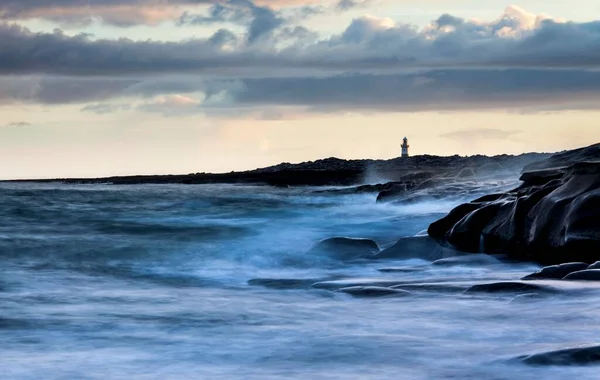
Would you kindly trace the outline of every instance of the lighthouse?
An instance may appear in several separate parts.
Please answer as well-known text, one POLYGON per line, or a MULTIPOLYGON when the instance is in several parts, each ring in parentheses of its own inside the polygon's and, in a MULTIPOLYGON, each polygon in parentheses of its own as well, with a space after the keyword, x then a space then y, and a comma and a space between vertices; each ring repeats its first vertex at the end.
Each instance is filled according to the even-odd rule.
POLYGON ((408 158, 409 156, 408 150, 409 146, 408 144, 408 140, 405 136, 403 139, 403 144, 401 145, 402 151, 401 157, 404 158, 408 158))

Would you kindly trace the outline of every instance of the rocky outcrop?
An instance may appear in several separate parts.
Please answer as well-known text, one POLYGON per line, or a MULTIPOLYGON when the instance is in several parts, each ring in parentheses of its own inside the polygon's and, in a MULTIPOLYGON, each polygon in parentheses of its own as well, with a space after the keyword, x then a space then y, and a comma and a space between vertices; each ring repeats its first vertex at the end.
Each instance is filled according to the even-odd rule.
POLYGON ((563 152, 554 155, 547 159, 535 162, 525 165, 523 172, 529 172, 549 169, 553 169, 570 166, 576 163, 597 159, 600 157, 600 144, 596 144, 591 146, 563 152))
POLYGON ((577 347, 563 349, 539 353, 531 355, 518 357, 517 359, 527 364, 534 365, 570 366, 571 365, 588 365, 600 363, 600 346, 596 345, 595 346, 577 347))
POLYGON ((333 238, 323 240, 317 243, 310 249, 309 254, 313 255, 322 256, 337 260, 352 260, 372 257, 376 255, 380 252, 380 248, 375 241, 368 239, 360 239, 341 237, 335 237, 333 238))
POLYGON ((408 291, 399 289, 395 289, 387 287, 367 286, 355 286, 349 287, 342 288, 338 291, 349 294, 355 297, 371 298, 382 297, 404 297, 412 294, 408 291))
POLYGON ((478 156, 462 157, 457 155, 444 157, 427 155, 415 156, 408 158, 396 158, 388 160, 377 160, 369 159, 347 160, 336 158, 329 158, 295 164, 285 163, 258 169, 238 172, 220 173, 195 173, 172 175, 144 175, 117 177, 33 180, 37 182, 94 183, 124 185, 149 183, 154 184, 176 183, 185 184, 238 183, 263 184, 281 187, 294 186, 356 186, 368 184, 373 186, 342 190, 351 193, 378 192, 390 189, 397 182, 404 183, 414 187, 435 176, 461 180, 490 175, 497 175, 502 172, 512 172, 520 170, 524 165, 548 158, 548 154, 530 153, 517 156, 503 155, 490 157, 486 156, 478 156), (374 184, 374 179, 380 184, 374 184))
POLYGON ((420 259, 429 261, 433 261, 448 257, 452 257, 457 255, 456 251, 441 246, 434 240, 427 236, 417 236, 413 237, 405 237, 400 239, 393 245, 383 250, 379 253, 371 257, 373 259, 392 259, 397 260, 420 259))
POLYGON ((584 270, 573 272, 564 277, 564 280, 568 280, 589 281, 600 281, 600 270, 596 269, 592 269, 588 270, 584 270))
POLYGON ((442 245, 473 253, 502 253, 512 259, 550 264, 577 262, 592 263, 600 259, 600 143, 587 148, 561 154, 529 167, 541 170, 524 173, 521 178, 523 184, 514 190, 503 193, 489 195, 459 206, 453 210, 444 218, 432 224, 428 230, 429 235, 442 245), (561 162, 575 159, 586 159, 568 166, 552 167, 561 162))
POLYGON ((562 279, 566 276, 572 273, 584 270, 588 268, 588 264, 579 262, 581 263, 567 263, 559 265, 555 265, 542 268, 540 271, 531 274, 522 278, 523 280, 546 279, 562 279))

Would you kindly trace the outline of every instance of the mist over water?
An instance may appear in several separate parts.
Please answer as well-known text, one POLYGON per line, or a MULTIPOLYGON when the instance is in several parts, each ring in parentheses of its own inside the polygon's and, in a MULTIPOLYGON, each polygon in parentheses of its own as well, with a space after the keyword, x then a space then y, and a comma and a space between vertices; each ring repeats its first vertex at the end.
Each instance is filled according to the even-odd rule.
MULTIPOLYGON (((402 237, 416 235, 461 202, 489 192, 490 183, 461 195, 401 205, 375 203, 376 194, 348 195, 317 193, 314 188, 281 189, 259 186, 209 185, 194 186, 164 185, 144 186, 0 184, 0 364, 3 379, 224 379, 310 378, 315 379, 502 379, 597 378, 597 368, 576 366, 529 366, 513 359, 517 356, 576 345, 594 343, 600 312, 597 307, 600 292, 591 285, 563 284, 564 292, 530 302, 514 302, 516 294, 468 294, 461 292, 469 286, 499 280, 515 280, 537 269, 535 265, 511 264, 436 266, 424 261, 364 260, 345 261, 307 252, 320 239, 338 236, 371 238, 384 248, 402 237), (396 281, 408 284, 435 284, 440 286, 413 290, 408 298, 357 298, 310 284, 324 282, 351 282, 396 281), (402 268, 400 272, 381 272, 379 268, 402 268)), ((500 182, 498 188, 514 186, 514 182, 500 182)))

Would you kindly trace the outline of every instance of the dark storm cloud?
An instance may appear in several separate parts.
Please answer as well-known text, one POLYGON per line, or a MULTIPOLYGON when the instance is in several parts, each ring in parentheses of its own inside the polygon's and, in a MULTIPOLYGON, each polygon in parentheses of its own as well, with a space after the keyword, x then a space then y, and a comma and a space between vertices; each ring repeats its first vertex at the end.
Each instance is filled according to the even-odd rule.
MULTIPOLYGON (((185 12, 193 11, 200 5, 214 5, 212 15, 206 17, 206 21, 217 21, 221 18, 231 17, 230 7, 220 5, 232 2, 227 0, 0 0, 0 20, 16 20, 43 19, 69 25, 86 25, 95 20, 115 26, 124 27, 143 24, 148 25, 155 25, 166 20, 176 20, 185 12)), ((264 0, 261 5, 278 6, 290 4, 287 0, 264 0)), ((291 2, 301 5, 306 3, 302 0, 291 2)))
POLYGON ((248 31, 243 36, 223 28, 207 38, 176 42, 134 41, 126 39, 96 40, 84 35, 70 37, 58 31, 54 33, 33 33, 19 26, 0 25, 0 102, 20 101, 44 103, 97 103, 97 108, 86 109, 93 112, 111 111, 101 103, 120 97, 130 99, 172 94, 202 93, 206 96, 198 107, 222 107, 225 98, 226 108, 261 106, 297 106, 325 112, 348 109, 366 109, 395 111, 488 108, 552 108, 591 109, 600 92, 600 22, 580 23, 563 23, 532 15, 511 6, 500 19, 490 23, 469 21, 445 14, 421 31, 409 25, 397 25, 391 20, 367 16, 356 19, 340 34, 320 40, 312 30, 282 22, 279 11, 244 0, 220 2, 221 8, 214 6, 208 16, 218 19, 245 23, 248 31))
MULTIPOLYGON (((222 49, 223 41, 236 42, 236 35, 223 30, 210 38, 179 42, 134 41, 126 39, 106 40, 94 40, 84 35, 71 37, 60 33, 33 33, 26 29, 13 25, 0 25, 0 74, 34 74, 101 75, 111 76, 156 73, 191 72, 206 74, 226 74, 232 76, 290 75, 290 72, 312 72, 377 71, 407 69, 525 67, 548 68, 600 68, 600 22, 580 23, 561 23, 545 21, 535 30, 522 30, 506 25, 497 30, 498 25, 486 26, 464 22, 451 31, 443 30, 443 26, 420 31, 405 25, 389 25, 389 21, 367 17, 354 20, 342 34, 324 40, 285 47, 274 47, 269 39, 255 47, 238 41, 229 49, 222 49), (501 37, 498 32, 519 34, 514 37, 501 37)), ((272 33, 280 24, 276 16, 260 11, 249 26, 247 40, 256 43, 261 36, 272 33)))
MULTIPOLYGON (((148 78, 137 80, 118 79, 46 78, 0 79, 0 102, 5 103, 12 101, 52 104, 73 103, 77 104, 95 103, 85 107, 85 112, 108 113, 133 108, 132 104, 141 99, 150 99, 167 94, 183 94, 202 93, 204 98, 195 108, 197 112, 203 112, 207 109, 220 109, 223 114, 235 114, 239 108, 298 107, 317 112, 335 112, 349 110, 400 112, 444 110, 495 109, 522 109, 528 112, 571 109, 600 109, 600 71, 512 69, 508 70, 442 70, 414 73, 383 75, 351 74, 325 77, 261 78, 227 80, 223 79, 205 79, 194 76, 187 76, 171 78, 148 78), (129 107, 123 102, 130 102, 129 107)), ((160 106, 167 107, 171 102, 160 106)))
POLYGON ((123 79, 109 79, 50 77, 12 76, 10 77, 0 77, 0 104, 7 104, 16 102, 31 103, 38 103, 51 105, 55 104, 84 103, 108 99, 118 96, 122 96, 129 88, 141 82, 137 80, 123 79))
MULTIPOLYGON (((487 109, 510 108, 535 108, 543 106, 565 107, 575 109, 585 104, 588 109, 590 101, 600 100, 600 71, 519 69, 501 70, 472 70, 439 70, 413 74, 375 75, 342 75, 324 78, 269 78, 245 80, 235 99, 240 104, 265 105, 306 106, 320 111, 351 109, 396 111, 487 109)), ((600 102, 596 102, 596 109, 600 109, 600 102)))

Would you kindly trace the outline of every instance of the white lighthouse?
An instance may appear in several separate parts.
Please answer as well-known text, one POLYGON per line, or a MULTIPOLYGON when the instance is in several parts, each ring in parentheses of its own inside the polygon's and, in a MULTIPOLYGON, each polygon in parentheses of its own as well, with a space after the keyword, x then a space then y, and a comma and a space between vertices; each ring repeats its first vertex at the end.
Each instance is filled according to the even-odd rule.
POLYGON ((408 147, 409 149, 408 140, 405 136, 403 139, 403 144, 401 145, 402 151, 401 157, 404 158, 408 158, 409 156, 408 147))

